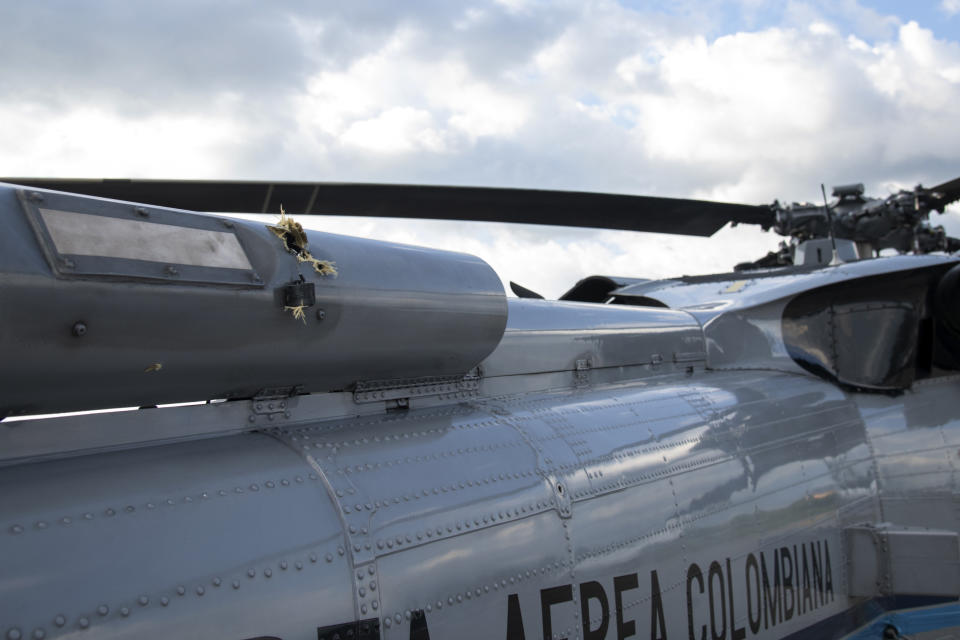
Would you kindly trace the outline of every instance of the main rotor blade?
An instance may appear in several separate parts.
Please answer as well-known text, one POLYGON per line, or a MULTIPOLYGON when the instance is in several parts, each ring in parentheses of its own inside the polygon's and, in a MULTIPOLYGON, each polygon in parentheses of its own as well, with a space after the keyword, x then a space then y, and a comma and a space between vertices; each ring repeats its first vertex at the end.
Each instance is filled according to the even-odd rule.
POLYGON ((617 229, 701 236, 710 236, 729 222, 762 225, 766 228, 773 224, 775 217, 769 207, 683 199, 581 192, 502 188, 342 183, 163 180, 94 180, 27 178, 0 178, 2 182, 189 210, 226 213, 279 213, 281 204, 292 215, 316 214, 487 221, 617 229))
POLYGON ((942 210, 942 208, 951 203, 960 199, 960 177, 954 179, 934 187, 930 190, 943 195, 936 200, 938 210, 942 210))

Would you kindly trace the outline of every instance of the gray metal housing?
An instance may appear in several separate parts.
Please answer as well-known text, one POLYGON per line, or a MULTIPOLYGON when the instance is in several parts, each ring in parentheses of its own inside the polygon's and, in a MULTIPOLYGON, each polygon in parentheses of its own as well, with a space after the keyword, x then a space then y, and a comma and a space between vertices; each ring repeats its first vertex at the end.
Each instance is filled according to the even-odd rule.
POLYGON ((463 375, 493 350, 500 340, 506 320, 506 300, 500 280, 487 264, 474 256, 322 233, 310 233, 310 248, 316 258, 334 263, 337 275, 320 275, 309 262, 302 262, 263 224, 73 195, 0 187, 0 350, 0 415, 78 410, 347 389, 361 379, 463 375), (194 233, 223 238, 241 252, 224 268, 223 250, 210 249, 209 266, 186 264, 178 244, 194 233), (102 228, 102 238, 89 232, 86 246, 78 240, 63 254, 45 225, 52 219, 43 211, 66 212, 78 230, 102 228), (284 297, 288 288, 310 294, 300 320, 284 297), (130 259, 130 243, 144 242, 150 259, 130 259), (247 260, 250 269, 233 268, 247 260))

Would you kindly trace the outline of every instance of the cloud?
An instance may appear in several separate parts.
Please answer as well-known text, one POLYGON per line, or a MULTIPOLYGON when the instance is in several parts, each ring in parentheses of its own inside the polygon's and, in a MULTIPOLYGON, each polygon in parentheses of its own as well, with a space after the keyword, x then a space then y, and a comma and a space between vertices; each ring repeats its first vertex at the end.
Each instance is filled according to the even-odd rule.
MULTIPOLYGON (((956 176, 960 131, 953 108, 960 98, 960 43, 934 36, 929 24, 880 13, 851 0, 772 3, 673 2, 624 4, 606 0, 378 3, 307 2, 167 3, 156 9, 105 0, 90 5, 30 3, 0 11, 0 174, 240 178, 369 181, 533 187, 649 194, 759 203, 819 199, 819 186, 862 181, 877 196, 899 186, 932 185, 956 176)), ((723 231, 712 240, 586 230, 380 221, 345 224, 343 230, 389 234, 389 239, 469 250, 492 262, 504 276, 555 296, 589 273, 654 277, 721 270, 771 250, 780 238, 744 228, 723 231)), ((959 213, 935 218, 960 236, 959 213)))

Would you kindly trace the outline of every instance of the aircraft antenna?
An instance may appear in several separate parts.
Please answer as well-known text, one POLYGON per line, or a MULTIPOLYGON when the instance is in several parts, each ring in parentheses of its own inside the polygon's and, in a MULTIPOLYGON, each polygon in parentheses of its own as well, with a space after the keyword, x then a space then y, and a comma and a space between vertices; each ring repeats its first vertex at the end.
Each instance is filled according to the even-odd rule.
POLYGON ((825 191, 825 187, 824 183, 821 183, 821 190, 828 221, 828 232, 832 247, 833 257, 835 260, 837 256, 837 248, 834 233, 832 212, 829 206, 825 191))

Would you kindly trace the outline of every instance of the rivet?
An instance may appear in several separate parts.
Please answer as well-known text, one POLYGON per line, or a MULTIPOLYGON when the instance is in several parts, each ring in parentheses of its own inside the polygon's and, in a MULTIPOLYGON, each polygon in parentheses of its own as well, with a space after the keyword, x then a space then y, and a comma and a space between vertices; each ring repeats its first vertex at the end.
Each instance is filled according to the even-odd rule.
POLYGON ((91 520, 95 517, 94 516, 92 513, 88 512, 83 515, 83 516, 85 520, 91 520))
POLYGON ((395 622, 399 624, 403 619, 402 615, 400 613, 396 613, 394 617, 395 622))
POLYGON ((65 615, 59 614, 54 617, 53 623, 58 627, 62 627, 66 624, 66 620, 65 615))
POLYGON ((298 570, 302 570, 303 566, 302 562, 298 561, 295 564, 295 568, 298 570))
POLYGON ((106 604, 102 604, 98 606, 97 611, 98 615, 103 616, 107 616, 109 612, 109 608, 106 604))
POLYGON ((365 597, 366 593, 366 589, 364 587, 360 587, 360 588, 358 591, 360 597, 365 597))
POLYGON ((17 628, 11 628, 7 633, 8 640, 20 640, 22 636, 20 630, 17 628))
POLYGON ((128 617, 130 613, 130 610, 126 607, 122 607, 120 610, 121 615, 124 617, 128 617))
POLYGON ((196 587, 195 591, 198 596, 202 596, 205 594, 205 590, 203 586, 200 586, 196 587))
POLYGON ((45 521, 38 521, 35 525, 36 529, 42 530, 46 529, 48 525, 45 521))
POLYGON ((333 556, 330 552, 325 555, 325 559, 327 563, 328 563, 332 562, 333 558, 333 556))
POLYGON ((389 628, 390 627, 392 623, 391 618, 388 617, 384 619, 384 625, 389 628))
POLYGON ((226 496, 227 495, 227 491, 222 489, 218 491, 218 495, 222 496, 226 496))
POLYGON ((311 563, 313 563, 317 562, 317 556, 314 552, 309 555, 309 559, 311 563))
POLYGON ((106 515, 111 517, 115 515, 116 511, 111 508, 109 508, 104 511, 106 515))
POLYGON ((364 604, 362 605, 361 606, 361 613, 366 614, 367 612, 367 606, 368 605, 364 604))
POLYGON ((275 484, 271 481, 267 481, 264 485, 268 488, 274 488, 275 486, 275 484))
POLYGON ((149 598, 145 595, 140 595, 138 598, 138 604, 142 606, 146 606, 149 602, 149 598))
POLYGON ((376 590, 377 584, 375 580, 371 580, 369 583, 369 587, 371 591, 375 591, 376 590))
POLYGON ((78 621, 79 625, 82 629, 87 629, 90 625, 89 619, 85 617, 81 617, 78 621))
POLYGON ((272 570, 268 568, 264 570, 264 575, 268 578, 272 577, 272 570))
POLYGON ((175 505, 175 501, 171 498, 169 498, 165 501, 168 506, 172 506, 175 505))
POLYGON ((215 587, 219 587, 222 583, 221 579, 219 577, 215 577, 212 581, 213 586, 215 587))
POLYGON ((24 530, 22 526, 18 524, 14 525, 10 527, 10 532, 13 534, 19 534, 23 532, 24 530))
POLYGON ((371 604, 371 607, 374 609, 372 610, 377 610, 378 608, 378 601, 374 600, 371 604))
POLYGON ((338 554, 341 556, 345 555, 345 551, 344 547, 340 546, 338 546, 338 554))
POLYGON ((184 586, 183 585, 179 585, 176 589, 177 595, 181 596, 185 595, 186 590, 184 586))
POLYGON ((299 475, 295 477, 295 481, 298 483, 302 483, 303 482, 303 478, 299 475))
POLYGON ((240 587, 240 582, 237 580, 233 580, 231 584, 232 584, 233 589, 239 589, 240 587))
POLYGON ((32 637, 36 640, 43 640, 46 636, 45 630, 41 628, 38 628, 33 631, 32 637))

